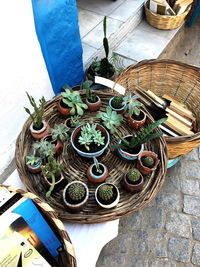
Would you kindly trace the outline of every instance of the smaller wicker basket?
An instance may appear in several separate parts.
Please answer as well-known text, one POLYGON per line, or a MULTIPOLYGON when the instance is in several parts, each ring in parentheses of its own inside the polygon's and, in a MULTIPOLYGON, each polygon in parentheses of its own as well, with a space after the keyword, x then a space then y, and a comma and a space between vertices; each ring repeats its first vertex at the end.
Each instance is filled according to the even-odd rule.
POLYGON ((181 26, 184 22, 190 10, 190 8, 185 12, 179 15, 173 16, 163 15, 157 14, 149 10, 149 1, 146 1, 144 4, 146 19, 150 25, 158 29, 161 29, 166 30, 175 29, 181 26))
POLYGON ((77 267, 76 263, 75 254, 74 248, 67 233, 63 224, 58 218, 55 212, 48 204, 44 202, 38 197, 32 193, 13 187, 0 184, 0 188, 1 187, 7 188, 10 192, 16 192, 27 198, 30 198, 38 207, 43 214, 45 218, 51 226, 63 244, 65 249, 64 253, 62 255, 62 259, 60 256, 59 262, 59 266, 62 267, 77 267))

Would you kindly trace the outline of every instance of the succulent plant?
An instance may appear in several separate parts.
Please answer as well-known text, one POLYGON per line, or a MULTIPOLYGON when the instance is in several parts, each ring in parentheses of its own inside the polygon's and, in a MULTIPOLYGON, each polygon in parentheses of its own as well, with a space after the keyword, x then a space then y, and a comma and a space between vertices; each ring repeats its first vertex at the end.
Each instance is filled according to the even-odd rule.
POLYGON ((111 133, 114 133, 116 131, 116 127, 120 126, 122 121, 123 121, 123 116, 119 114, 117 114, 117 112, 112 110, 110 107, 107 107, 106 112, 99 112, 96 116, 96 117, 101 119, 102 120, 105 127, 111 131, 111 133))
POLYGON ((69 186, 67 192, 68 195, 71 200, 76 201, 80 201, 84 198, 85 194, 86 193, 85 188, 82 184, 78 183, 74 183, 70 185, 69 186))
POLYGON ((96 94, 91 90, 91 86, 93 83, 92 81, 88 80, 86 80, 86 81, 82 83, 82 89, 85 91, 86 95, 87 98, 89 102, 94 103, 96 102, 96 94))
POLYGON ((108 200, 112 199, 113 195, 113 189, 112 185, 105 184, 101 186, 100 185, 98 192, 100 198, 105 201, 110 201, 108 200))
POLYGON ((48 162, 44 165, 41 168, 43 175, 44 175, 48 178, 51 179, 51 185, 48 192, 47 191, 46 196, 47 198, 50 197, 51 194, 55 186, 56 180, 56 178, 60 176, 61 172, 63 167, 62 164, 57 161, 56 160, 53 155, 54 154, 50 154, 48 158, 48 162))
POLYGON ((29 114, 31 119, 33 123, 33 125, 36 130, 42 128, 42 121, 44 113, 44 107, 46 102, 44 97, 43 97, 39 100, 39 104, 37 107, 37 105, 34 98, 27 93, 29 92, 26 92, 27 95, 30 103, 34 109, 34 114, 32 114, 28 108, 24 107, 25 111, 29 114))
POLYGON ((46 140, 45 140, 41 139, 43 140, 37 141, 33 144, 33 148, 38 152, 41 158, 43 158, 47 157, 51 154, 54 154, 55 153, 53 144, 50 142, 46 140))
POLYGON ((84 112, 85 111, 83 110, 88 108, 86 104, 82 102, 82 100, 79 92, 77 91, 72 91, 72 89, 71 88, 67 86, 63 86, 63 88, 65 91, 61 93, 62 97, 62 101, 70 108, 71 108, 70 113, 72 115, 78 114, 78 115, 82 116, 84 112))
POLYGON ((140 173, 137 169, 133 168, 130 170, 129 171, 127 174, 127 177, 129 181, 133 182, 137 182, 138 181, 140 177, 140 173))
POLYGON ((69 129, 65 124, 61 123, 62 124, 55 124, 53 129, 50 129, 50 132, 52 136, 52 140, 55 141, 55 140, 59 140, 63 142, 67 139, 69 138, 69 134, 68 133, 69 129))
POLYGON ((102 134, 100 130, 96 129, 96 124, 91 124, 91 126, 88 122, 87 124, 82 126, 81 129, 81 135, 79 136, 79 140, 78 140, 80 144, 85 146, 85 147, 89 152, 90 148, 90 145, 93 143, 95 143, 97 146, 104 145, 104 140, 105 138, 102 134))
POLYGON ((29 165, 34 166, 38 165, 41 161, 41 158, 34 155, 29 155, 31 156, 27 155, 26 158, 26 164, 29 165))
POLYGON ((79 126, 80 124, 80 120, 81 116, 79 115, 74 115, 73 117, 72 115, 70 119, 71 127, 75 127, 74 128, 79 126))
POLYGON ((160 131, 153 133, 154 129, 158 127, 161 124, 166 121, 167 118, 162 118, 148 125, 143 129, 137 132, 137 134, 132 136, 129 142, 128 140, 124 139, 121 139, 121 144, 119 144, 119 147, 123 149, 129 148, 127 149, 132 149, 140 145, 145 143, 150 140, 160 137, 163 133, 160 131))
POLYGON ((150 156, 145 156, 147 157, 143 157, 141 160, 144 166, 149 167, 147 168, 152 168, 154 165, 154 159, 150 156))
POLYGON ((118 109, 122 107, 123 105, 124 100, 123 97, 119 96, 115 96, 112 100, 112 102, 111 103, 113 108, 118 109))
POLYGON ((126 104, 126 107, 128 111, 129 115, 131 115, 132 117, 133 114, 137 116, 139 116, 140 112, 140 108, 143 104, 138 101, 135 100, 139 97, 135 95, 133 96, 131 92, 127 92, 129 93, 124 97, 124 101, 123 104, 126 104))
POLYGON ((99 163, 96 157, 93 157, 94 164, 96 169, 96 172, 100 173, 101 175, 102 173, 102 171, 99 166, 99 163))

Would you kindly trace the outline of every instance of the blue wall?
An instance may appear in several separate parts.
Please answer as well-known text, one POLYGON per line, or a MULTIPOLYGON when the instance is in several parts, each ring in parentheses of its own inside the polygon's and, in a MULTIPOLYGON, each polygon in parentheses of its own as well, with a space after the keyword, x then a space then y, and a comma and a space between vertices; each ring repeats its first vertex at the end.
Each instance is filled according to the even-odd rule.
POLYGON ((33 11, 37 36, 40 44, 47 68, 52 85, 55 94, 59 93, 62 85, 65 84, 72 86, 80 84, 83 79, 82 47, 80 37, 78 22, 78 14, 75 0, 32 0, 33 11))

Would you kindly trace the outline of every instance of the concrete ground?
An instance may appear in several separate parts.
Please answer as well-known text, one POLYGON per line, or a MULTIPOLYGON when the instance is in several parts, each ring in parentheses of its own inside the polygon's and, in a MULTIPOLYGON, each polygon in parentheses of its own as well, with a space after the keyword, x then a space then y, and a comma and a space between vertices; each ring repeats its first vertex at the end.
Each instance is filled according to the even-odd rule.
MULTIPOLYGON (((104 247, 99 257, 96 267, 183 267, 200 266, 200 170, 200 149, 195 149, 189 154, 181 158, 177 165, 172 168, 168 171, 164 185, 162 189, 155 199, 146 207, 133 215, 120 219, 119 236, 104 247)), ((183 28, 184 38, 180 38, 179 43, 175 42, 176 46, 171 45, 161 56, 163 58, 169 58, 177 60, 200 67, 200 17, 192 28, 183 28)))

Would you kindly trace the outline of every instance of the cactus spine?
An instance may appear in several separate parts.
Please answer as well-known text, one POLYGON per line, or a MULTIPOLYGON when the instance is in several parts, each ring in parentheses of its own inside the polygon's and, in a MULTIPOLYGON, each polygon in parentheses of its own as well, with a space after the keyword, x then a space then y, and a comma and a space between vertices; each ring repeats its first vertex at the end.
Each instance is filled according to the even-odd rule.
POLYGON ((110 185, 102 185, 99 189, 99 196, 102 200, 107 201, 109 201, 113 196, 113 187, 110 185))
POLYGON ((82 184, 78 183, 74 183, 70 185, 68 189, 68 196, 69 196, 71 200, 76 201, 80 201, 84 198, 85 194, 85 188, 82 184))
POLYGON ((142 162, 144 166, 151 168, 152 168, 154 164, 154 160, 151 156, 147 156, 147 157, 142 158, 142 162))

